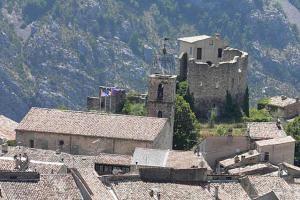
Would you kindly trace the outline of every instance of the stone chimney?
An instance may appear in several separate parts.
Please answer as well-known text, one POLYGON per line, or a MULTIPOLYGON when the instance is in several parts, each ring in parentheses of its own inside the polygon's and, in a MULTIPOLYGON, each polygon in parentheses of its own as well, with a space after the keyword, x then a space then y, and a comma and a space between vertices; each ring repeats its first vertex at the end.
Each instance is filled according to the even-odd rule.
POLYGON ((215 200, 219 200, 219 186, 215 186, 215 200))

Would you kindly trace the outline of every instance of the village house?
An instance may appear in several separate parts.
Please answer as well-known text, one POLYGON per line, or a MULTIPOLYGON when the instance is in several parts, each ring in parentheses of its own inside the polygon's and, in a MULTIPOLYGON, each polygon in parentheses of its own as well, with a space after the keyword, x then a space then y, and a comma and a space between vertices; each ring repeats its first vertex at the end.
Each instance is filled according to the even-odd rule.
POLYGON ((3 143, 6 139, 6 141, 15 140, 16 138, 15 128, 18 126, 18 123, 2 115, 0 115, 0 144, 3 143))
POLYGON ((172 149, 172 143, 173 133, 169 119, 163 118, 135 116, 123 115, 103 114, 92 112, 85 112, 36 108, 32 108, 20 123, 16 130, 16 139, 18 144, 24 146, 32 148, 47 149, 61 151, 73 154, 96 155, 102 152, 106 153, 127 154, 132 154, 136 147, 167 149, 172 149))
POLYGON ((262 158, 262 160, 277 165, 277 164, 285 162, 290 164, 294 164, 295 143, 295 139, 294 139, 290 136, 286 136, 288 137, 283 137, 266 140, 256 141, 256 147, 257 151, 261 154, 262 158))
POLYGON ((291 119, 299 115, 300 113, 300 103, 299 98, 292 98, 284 96, 273 96, 275 97, 268 98, 263 104, 259 103, 258 105, 258 109, 266 108, 270 113, 273 117, 278 118, 284 119, 286 120, 291 119))

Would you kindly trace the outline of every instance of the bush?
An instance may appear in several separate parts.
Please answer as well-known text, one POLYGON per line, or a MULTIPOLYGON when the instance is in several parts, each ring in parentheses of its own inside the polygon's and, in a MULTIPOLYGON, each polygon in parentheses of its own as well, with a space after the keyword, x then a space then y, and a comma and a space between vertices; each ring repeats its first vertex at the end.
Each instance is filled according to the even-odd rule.
POLYGON ((227 128, 223 126, 219 125, 216 130, 216 131, 219 136, 223 136, 227 135, 228 131, 228 128, 227 128))
POLYGON ((273 118, 272 117, 269 112, 265 109, 258 110, 258 109, 253 108, 251 109, 250 110, 250 117, 244 117, 244 121, 249 122, 267 122, 272 121, 273 118))
POLYGON ((123 107, 122 112, 123 114, 139 116, 145 116, 147 112, 146 111, 145 105, 141 103, 135 103, 129 102, 127 99, 123 107))

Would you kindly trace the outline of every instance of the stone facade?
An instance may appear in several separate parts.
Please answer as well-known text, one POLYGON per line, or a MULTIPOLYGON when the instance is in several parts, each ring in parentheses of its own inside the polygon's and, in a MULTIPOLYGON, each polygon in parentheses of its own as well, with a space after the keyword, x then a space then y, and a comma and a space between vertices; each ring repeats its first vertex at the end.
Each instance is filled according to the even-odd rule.
POLYGON ((173 75, 154 74, 149 76, 148 100, 147 103, 148 116, 151 117, 169 118, 171 123, 171 128, 173 129, 175 111, 176 91, 176 80, 177 76, 173 75))
POLYGON ((101 96, 100 91, 106 89, 110 87, 100 86, 99 89, 99 96, 97 97, 87 97, 87 108, 90 112, 90 110, 105 112, 110 113, 120 113, 122 109, 126 99, 126 91, 124 90, 118 90, 118 92, 116 93, 112 93, 111 95, 107 96, 101 96), (100 107, 101 104, 101 109, 100 107))
POLYGON ((284 162, 291 164, 294 164, 295 143, 295 140, 290 136, 286 136, 288 137, 276 138, 268 140, 257 141, 256 144, 257 151, 263 156, 261 157, 263 161, 268 161, 273 164, 277 165, 284 162))
POLYGON ((16 130, 16 140, 18 145, 28 147, 40 149, 58 150, 72 154, 89 155, 96 155, 100 153, 127 154, 132 154, 136 147, 164 149, 172 149, 172 143, 173 131, 171 127, 170 119, 160 118, 124 115, 104 114, 93 112, 67 111, 48 109, 32 108, 19 125, 16 130))
POLYGON ((96 137, 88 136, 72 135, 52 133, 41 133, 22 131, 17 131, 17 140, 20 145, 27 147, 33 147, 39 149, 52 150, 59 150, 68 153, 78 155, 96 155, 100 153, 125 154, 131 155, 134 151, 136 147, 150 148, 165 149, 172 148, 172 144, 169 135, 170 135, 167 131, 171 132, 167 126, 162 131, 160 135, 153 141, 145 141, 122 139, 112 138, 96 137), (32 145, 30 141, 33 141, 33 146, 32 145))
POLYGON ((226 98, 227 90, 232 97, 233 101, 239 105, 242 105, 247 85, 247 76, 248 54, 239 50, 230 48, 221 40, 219 36, 214 37, 204 36, 203 37, 197 36, 198 37, 184 38, 179 38, 180 44, 179 60, 180 66, 180 79, 188 81, 190 92, 194 96, 196 112, 198 116, 204 117, 208 117, 210 109, 216 108, 218 116, 223 114, 226 98))

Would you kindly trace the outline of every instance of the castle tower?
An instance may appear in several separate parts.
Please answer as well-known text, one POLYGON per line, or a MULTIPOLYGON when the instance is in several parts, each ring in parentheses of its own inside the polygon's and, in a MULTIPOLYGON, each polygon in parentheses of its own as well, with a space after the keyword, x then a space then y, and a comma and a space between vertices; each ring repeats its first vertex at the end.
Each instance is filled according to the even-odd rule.
POLYGON ((227 42, 222 40, 220 35, 216 34, 215 36, 208 36, 204 35, 180 38, 178 40, 180 45, 179 54, 180 75, 179 80, 187 80, 190 92, 193 96, 194 100, 194 109, 198 117, 205 118, 209 118, 212 110, 216 111, 218 116, 224 116, 225 112, 226 100, 227 93, 231 96, 233 102, 241 108, 244 103, 244 98, 247 86, 247 75, 248 53, 228 47, 227 42))
POLYGON ((153 74, 149 76, 148 95, 147 108, 148 112, 148 116, 151 117, 169 118, 171 123, 171 129, 173 132, 174 116, 175 111, 176 91, 176 80, 177 76, 175 75, 174 75, 153 74))

